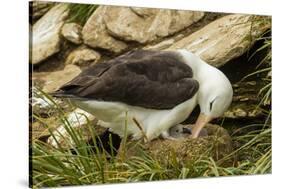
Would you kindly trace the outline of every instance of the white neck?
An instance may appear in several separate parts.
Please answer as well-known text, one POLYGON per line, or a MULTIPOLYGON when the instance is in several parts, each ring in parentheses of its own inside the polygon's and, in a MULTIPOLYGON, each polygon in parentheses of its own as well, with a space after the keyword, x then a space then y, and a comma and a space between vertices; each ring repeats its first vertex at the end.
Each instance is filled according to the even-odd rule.
POLYGON ((206 81, 206 77, 207 79, 212 73, 216 72, 217 69, 209 65, 197 56, 194 54, 186 50, 178 50, 185 60, 186 64, 192 68, 193 72, 193 78, 195 79, 201 84, 206 81))
POLYGON ((198 81, 200 86, 197 97, 198 103, 202 112, 207 115, 211 115, 215 117, 221 116, 223 112, 227 109, 232 100, 233 92, 231 84, 227 77, 218 69, 208 64, 202 60, 197 56, 185 50, 181 50, 177 51, 182 55, 186 64, 192 68, 193 72, 193 78, 198 81), (214 101, 214 99, 217 99, 214 105, 218 108, 213 108, 211 111, 208 103, 214 101))

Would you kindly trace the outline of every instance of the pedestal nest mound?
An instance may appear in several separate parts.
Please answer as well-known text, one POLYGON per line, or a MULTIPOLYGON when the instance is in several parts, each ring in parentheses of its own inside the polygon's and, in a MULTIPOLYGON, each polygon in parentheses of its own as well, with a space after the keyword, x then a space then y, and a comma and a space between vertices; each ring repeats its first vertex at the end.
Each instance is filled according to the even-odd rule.
POLYGON ((123 160, 129 159, 138 156, 143 156, 144 152, 160 163, 168 166, 172 162, 179 162, 183 165, 190 163, 205 157, 211 157, 215 160, 221 159, 233 151, 232 142, 231 138, 228 133, 225 129, 218 125, 209 124, 205 127, 208 133, 208 136, 200 137, 196 139, 192 139, 188 137, 177 140, 171 140, 157 139, 145 144, 141 144, 140 141, 128 141, 127 145, 124 149, 124 146, 120 148, 118 156, 123 160))

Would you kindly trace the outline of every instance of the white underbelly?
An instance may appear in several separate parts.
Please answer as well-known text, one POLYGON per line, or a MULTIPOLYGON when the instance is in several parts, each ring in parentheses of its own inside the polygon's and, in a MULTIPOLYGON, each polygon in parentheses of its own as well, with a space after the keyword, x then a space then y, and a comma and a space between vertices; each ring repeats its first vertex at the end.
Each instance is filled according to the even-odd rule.
POLYGON ((167 130, 171 127, 184 121, 190 114, 196 105, 197 103, 197 98, 195 94, 194 97, 178 105, 171 109, 161 110, 154 109, 150 109, 134 106, 128 105, 124 103, 118 102, 110 102, 93 100, 83 101, 73 101, 78 107, 94 115, 98 119, 101 126, 109 128, 113 132, 123 137, 126 131, 128 135, 132 135, 136 139, 143 137, 143 132, 150 139, 158 137, 162 132, 167 130), (133 119, 137 120, 142 129, 140 129, 133 119))

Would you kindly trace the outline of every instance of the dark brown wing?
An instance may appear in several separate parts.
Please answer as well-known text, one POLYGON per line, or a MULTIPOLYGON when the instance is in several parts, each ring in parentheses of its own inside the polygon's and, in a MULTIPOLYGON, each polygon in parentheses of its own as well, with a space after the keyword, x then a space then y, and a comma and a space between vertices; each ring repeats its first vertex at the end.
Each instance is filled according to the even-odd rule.
POLYGON ((184 63, 180 56, 173 52, 151 51, 146 51, 142 50, 128 53, 115 59, 108 61, 103 68, 95 67, 90 68, 84 71, 78 76, 64 86, 57 92, 55 96, 75 97, 80 98, 123 102, 131 105, 140 106, 147 108, 160 109, 169 109, 191 98, 198 90, 199 84, 196 80, 192 79, 192 69, 184 63))

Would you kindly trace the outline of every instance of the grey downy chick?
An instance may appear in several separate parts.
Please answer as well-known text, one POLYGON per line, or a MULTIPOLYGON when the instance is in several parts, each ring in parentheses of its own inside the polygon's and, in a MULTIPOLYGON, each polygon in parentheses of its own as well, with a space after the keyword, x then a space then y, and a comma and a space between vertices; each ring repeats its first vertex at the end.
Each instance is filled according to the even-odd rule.
MULTIPOLYGON (((193 129, 194 125, 185 125, 179 124, 174 126, 169 129, 169 135, 174 138, 176 139, 180 139, 188 137, 190 137, 192 133, 192 127, 193 129)), ((208 136, 208 133, 206 129, 204 128, 200 131, 199 136, 199 137, 203 137, 208 136)))

